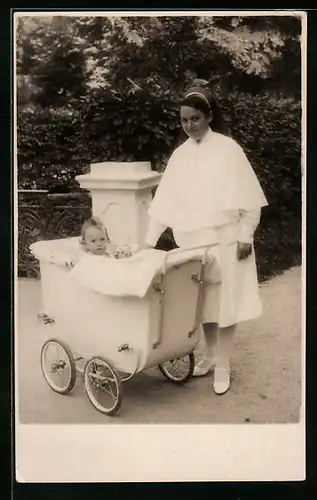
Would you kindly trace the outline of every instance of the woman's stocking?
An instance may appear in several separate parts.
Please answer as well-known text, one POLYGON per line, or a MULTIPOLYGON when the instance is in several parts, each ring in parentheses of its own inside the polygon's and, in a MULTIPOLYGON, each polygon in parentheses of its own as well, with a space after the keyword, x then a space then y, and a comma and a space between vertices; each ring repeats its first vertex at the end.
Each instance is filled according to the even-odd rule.
POLYGON ((207 374, 214 365, 216 361, 217 354, 218 332, 218 325, 215 323, 205 323, 202 328, 201 324, 198 328, 198 333, 199 339, 195 349, 196 367, 194 372, 194 376, 202 376, 207 374))
POLYGON ((236 325, 231 325, 233 326, 223 328, 219 328, 218 340, 217 351, 217 360, 216 367, 223 369, 230 369, 230 359, 232 351, 235 329, 236 331, 236 325))

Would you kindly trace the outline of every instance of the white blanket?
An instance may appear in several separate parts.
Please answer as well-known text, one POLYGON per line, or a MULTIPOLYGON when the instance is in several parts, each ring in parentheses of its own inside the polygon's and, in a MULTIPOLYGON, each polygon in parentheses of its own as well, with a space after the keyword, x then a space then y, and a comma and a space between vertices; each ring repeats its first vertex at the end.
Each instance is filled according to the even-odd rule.
POLYGON ((103 294, 120 297, 127 296, 133 296, 144 297, 154 277, 161 269, 165 259, 165 253, 157 250, 145 250, 136 254, 129 258, 116 260, 105 256, 89 255, 78 261, 69 273, 69 277, 75 280, 81 285, 103 294))
POLYGON ((73 237, 71 238, 64 238, 53 240, 48 240, 38 241, 30 245, 30 251, 37 259, 42 260, 42 259, 53 264, 64 266, 72 266, 81 258, 84 253, 81 247, 79 237, 73 237))
POLYGON ((131 296, 144 297, 152 282, 155 275, 166 272, 170 268, 184 263, 191 260, 201 260, 205 259, 212 272, 208 272, 209 279, 214 283, 221 281, 221 275, 219 267, 215 261, 214 249, 210 248, 207 254, 204 247, 188 249, 177 249, 167 252, 151 249, 138 251, 134 248, 135 253, 129 258, 116 260, 106 256, 93 255, 83 251, 79 242, 79 238, 67 238, 58 240, 36 242, 30 246, 32 254, 40 260, 44 260, 60 266, 66 266, 70 268, 69 274, 70 278, 75 280, 81 285, 103 294, 120 297, 131 296))
MULTIPOLYGON (((69 273, 70 278, 75 280, 81 285, 103 294, 120 297, 127 296, 136 296, 141 298, 145 296, 155 276, 160 273, 164 273, 171 267, 195 259, 201 260, 205 252, 201 249, 165 252, 153 249, 149 249, 138 252, 130 258, 119 260, 114 260, 104 256, 90 255, 78 262, 69 273)), ((209 261, 211 264, 212 258, 209 254, 209 261)))

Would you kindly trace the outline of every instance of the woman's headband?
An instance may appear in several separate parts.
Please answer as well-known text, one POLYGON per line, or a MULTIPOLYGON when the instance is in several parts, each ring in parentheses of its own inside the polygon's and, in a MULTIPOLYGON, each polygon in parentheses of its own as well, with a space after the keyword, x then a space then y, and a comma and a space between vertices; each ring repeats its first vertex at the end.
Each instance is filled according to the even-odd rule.
POLYGON ((202 93, 196 91, 190 92, 184 96, 186 100, 187 98, 194 95, 200 98, 205 101, 209 108, 210 108, 210 104, 209 101, 206 96, 202 93))

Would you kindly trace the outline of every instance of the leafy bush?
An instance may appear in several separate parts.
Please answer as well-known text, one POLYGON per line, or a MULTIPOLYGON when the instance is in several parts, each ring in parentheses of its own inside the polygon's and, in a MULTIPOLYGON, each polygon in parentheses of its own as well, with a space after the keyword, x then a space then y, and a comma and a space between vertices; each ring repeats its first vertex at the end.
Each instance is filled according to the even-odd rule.
MULTIPOLYGON (((168 157, 178 142, 180 131, 177 106, 168 101, 156 100, 146 93, 118 94, 116 99, 104 92, 85 99, 77 109, 43 110, 20 109, 18 113, 18 179, 20 188, 34 187, 55 190, 80 190, 74 175, 86 172, 91 162, 110 161, 151 161, 153 169, 163 169, 168 157)), ((258 256, 260 277, 264 278, 300 262, 301 248, 301 104, 293 99, 274 98, 270 95, 254 96, 238 93, 218 96, 221 107, 230 124, 232 135, 243 147, 251 162, 268 199, 269 206, 263 210, 262 223, 256 234, 256 249, 258 256)), ((175 244, 167 232, 159 245, 168 247, 175 244)))
POLYGON ((266 95, 250 100, 249 95, 231 94, 229 98, 221 100, 221 104, 230 116, 232 135, 243 147, 259 179, 268 200, 269 206, 263 209, 261 223, 256 233, 255 242, 259 265, 259 273, 262 279, 270 276, 274 273, 288 268, 301 262, 301 181, 302 177, 301 160, 301 104, 291 99, 273 99, 266 95))
POLYGON ((80 119, 77 111, 64 109, 58 110, 44 109, 20 108, 18 112, 17 121, 18 178, 18 185, 20 189, 28 189, 32 188, 69 191, 75 186, 78 191, 78 186, 74 179, 75 175, 82 173, 86 170, 89 163, 85 144, 78 140, 79 136, 78 131, 80 119))
POLYGON ((116 100, 111 93, 106 96, 104 92, 97 95, 82 106, 82 137, 89 140, 90 161, 151 161, 153 169, 159 169, 162 161, 166 161, 176 143, 179 131, 178 109, 167 100, 157 100, 145 92, 139 92, 137 97, 131 92, 124 95, 118 95, 116 100))

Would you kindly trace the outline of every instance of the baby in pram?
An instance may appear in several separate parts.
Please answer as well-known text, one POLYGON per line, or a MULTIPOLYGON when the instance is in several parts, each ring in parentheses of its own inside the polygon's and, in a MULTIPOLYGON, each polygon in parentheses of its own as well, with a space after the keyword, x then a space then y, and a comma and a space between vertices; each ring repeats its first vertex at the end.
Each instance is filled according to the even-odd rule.
POLYGON ((82 225, 81 240, 82 249, 94 255, 104 255, 116 259, 127 258, 131 256, 133 251, 127 246, 118 246, 113 244, 110 239, 106 228, 101 220, 97 217, 91 217, 82 225))

